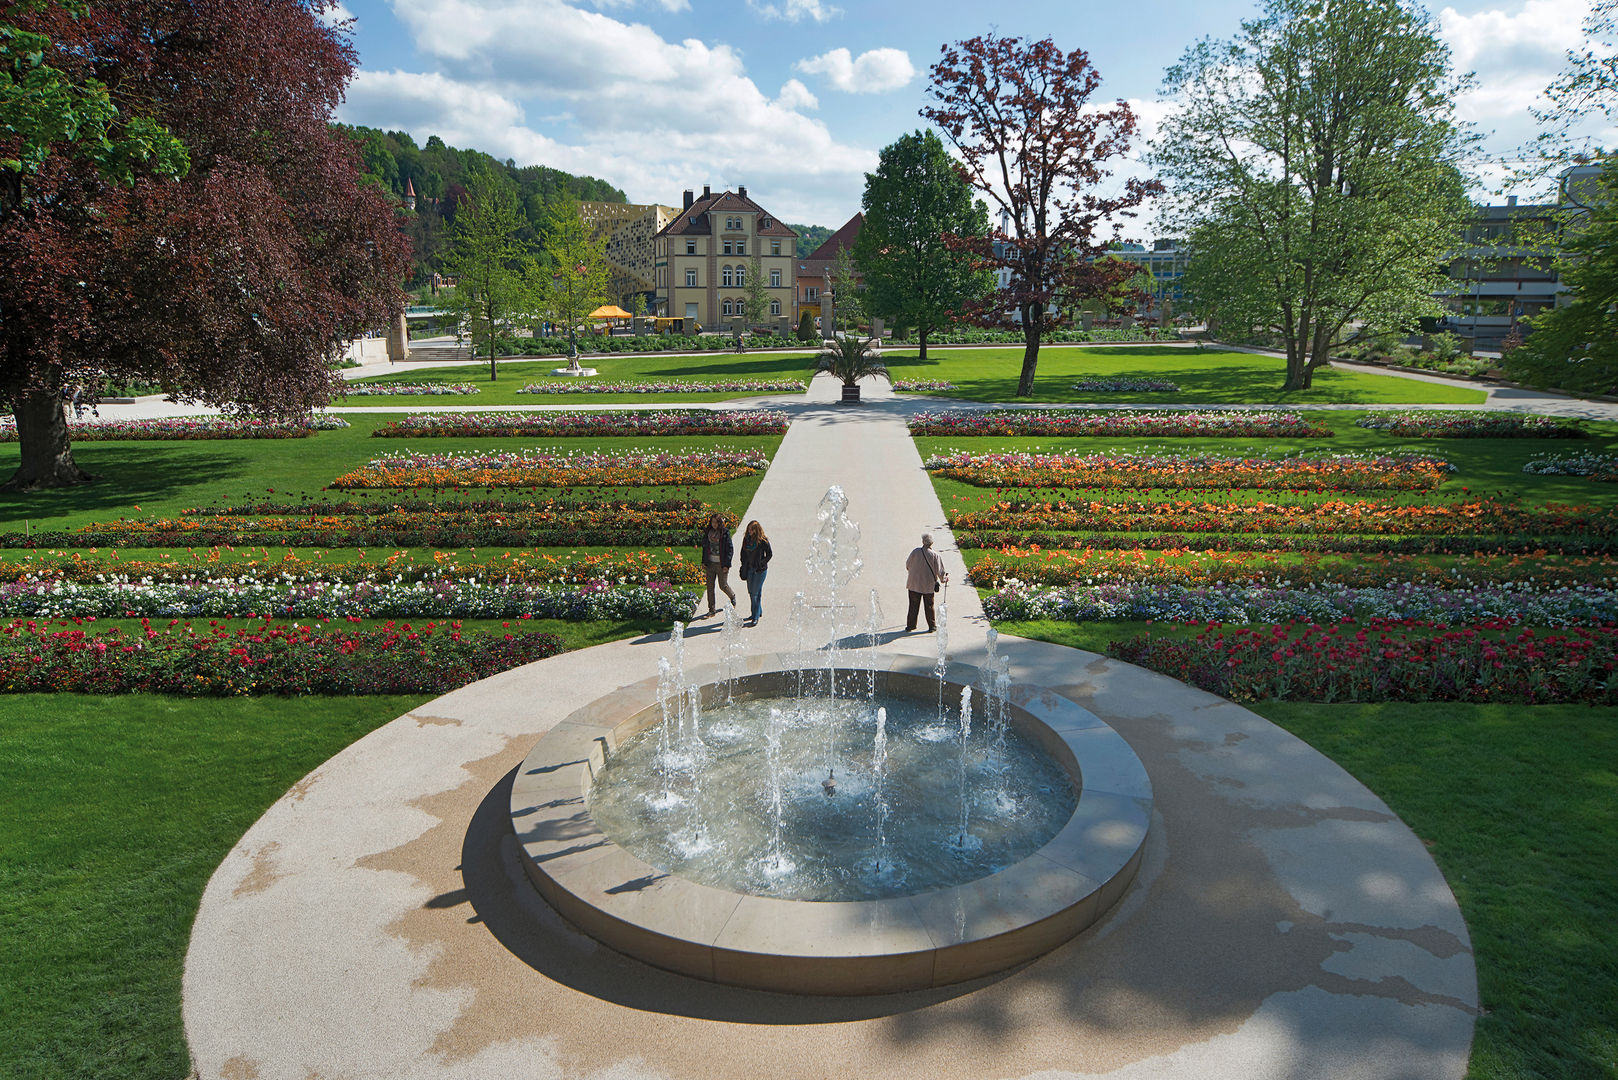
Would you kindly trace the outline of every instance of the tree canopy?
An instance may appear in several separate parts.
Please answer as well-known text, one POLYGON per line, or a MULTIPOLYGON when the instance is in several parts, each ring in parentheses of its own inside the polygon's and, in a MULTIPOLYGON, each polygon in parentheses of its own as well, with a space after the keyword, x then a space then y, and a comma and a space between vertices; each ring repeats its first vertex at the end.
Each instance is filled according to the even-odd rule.
POLYGON ((1350 4, 1319 0, 1266 0, 1259 18, 1244 22, 1234 39, 1198 42, 1166 74, 1165 89, 1181 106, 1165 122, 1151 158, 1171 185, 1167 219, 1191 244, 1186 286, 1199 312, 1222 328, 1254 331, 1280 339, 1287 352, 1286 390, 1308 389, 1312 371, 1328 361, 1331 349, 1363 325, 1400 328, 1439 311, 1432 296, 1444 283, 1443 254, 1458 248, 1468 210, 1460 168, 1469 141, 1453 119, 1453 100, 1463 84, 1449 73, 1449 54, 1424 11, 1401 0, 1371 0, 1350 4))
POLYGON ((956 148, 971 186, 987 195, 1000 220, 985 238, 955 237, 954 242, 988 266, 1008 269, 1010 282, 974 307, 978 319, 986 324, 1021 328, 1026 343, 1017 396, 1032 394, 1041 338, 1060 321, 1059 310, 1109 289, 1116 268, 1094 262, 1137 207, 1160 188, 1156 181, 1129 178, 1121 185, 1107 186, 1112 167, 1123 162, 1137 129, 1134 113, 1122 99, 1101 108, 1092 102, 1102 79, 1082 49, 1065 53, 1050 39, 1032 41, 989 34, 946 47, 932 70, 928 93, 938 104, 921 110, 956 148))
POLYGON ((925 360, 928 336, 933 330, 946 326, 993 288, 993 274, 980 266, 978 258, 959 244, 947 243, 946 236, 979 241, 988 233, 987 210, 953 163, 937 135, 929 130, 905 135, 881 151, 877 172, 867 174, 862 206, 864 219, 854 246, 854 257, 865 279, 865 303, 874 313, 916 326, 921 360, 925 360))
POLYGON ((82 482, 60 403, 65 387, 80 382, 92 388, 105 376, 163 384, 189 400, 294 415, 330 399, 341 341, 385 324, 400 309, 407 252, 388 197, 360 181, 357 156, 328 123, 355 62, 344 29, 321 22, 324 5, 281 0, 242 5, 225 0, 107 0, 80 8, 52 1, 10 6, 4 20, 9 82, 0 97, 0 287, 0 387, 16 418, 23 461, 10 486, 21 489, 82 482), (62 123, 62 108, 81 114, 83 122, 62 123))
POLYGON ((477 162, 467 176, 468 186, 461 197, 454 225, 451 249, 443 262, 458 281, 452 300, 471 336, 474 359, 481 339, 488 351, 491 382, 497 379, 497 341, 514 311, 520 308, 524 254, 517 240, 520 217, 516 193, 509 180, 477 162))

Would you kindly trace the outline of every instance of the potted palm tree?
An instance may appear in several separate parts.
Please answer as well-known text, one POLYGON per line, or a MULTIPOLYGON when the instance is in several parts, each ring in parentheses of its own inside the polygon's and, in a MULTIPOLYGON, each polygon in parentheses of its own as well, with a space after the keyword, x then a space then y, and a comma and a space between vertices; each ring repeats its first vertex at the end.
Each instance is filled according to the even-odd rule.
POLYGON ((829 340, 818 358, 818 371, 830 372, 843 383, 842 399, 843 403, 860 402, 860 380, 867 376, 878 376, 891 380, 888 370, 874 350, 874 340, 851 334, 829 340))

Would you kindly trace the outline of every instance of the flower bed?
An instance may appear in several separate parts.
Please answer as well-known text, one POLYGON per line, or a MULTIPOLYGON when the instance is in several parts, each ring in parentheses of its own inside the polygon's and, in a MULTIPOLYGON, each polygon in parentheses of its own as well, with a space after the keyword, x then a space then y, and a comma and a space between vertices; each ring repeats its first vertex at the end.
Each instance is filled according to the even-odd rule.
POLYGON ((1575 423, 1558 418, 1508 412, 1466 411, 1373 412, 1356 421, 1357 426, 1402 437, 1451 438, 1586 438, 1588 433, 1575 423))
POLYGON ((1232 700, 1369 701, 1491 701, 1541 704, 1559 702, 1618 703, 1618 628, 1585 626, 1547 635, 1498 624, 1459 629, 1428 626, 1412 621, 1374 622, 1366 628, 1291 623, 1257 630, 1211 626, 1190 642, 1146 634, 1108 645, 1107 655, 1157 671, 1232 700))
POLYGON ((520 394, 654 394, 707 393, 802 393, 806 384, 801 380, 732 379, 728 380, 639 380, 624 382, 604 382, 560 375, 552 381, 528 384, 515 391, 520 394))
POLYGON ((458 383, 349 383, 344 390, 347 396, 355 397, 374 396, 466 396, 480 394, 480 388, 474 384, 458 383))
POLYGON ((1280 584, 1364 588, 1416 583, 1453 587, 1530 580, 1547 587, 1588 584, 1606 586, 1618 578, 1618 560, 1602 557, 1552 561, 1514 557, 1485 557, 1456 561, 1411 555, 1389 555, 1350 559, 1311 553, 1300 556, 1278 552, 1171 549, 1167 551, 1086 549, 1075 551, 1012 547, 988 554, 968 568, 968 581, 978 588, 1131 584, 1161 584, 1192 587, 1239 584, 1280 584))
MULTIPOLYGON (((227 556, 217 547, 179 559, 165 557, 159 560, 119 559, 115 550, 107 555, 51 551, 17 561, 0 561, 0 585, 28 580, 88 584, 116 581, 171 583, 214 577, 293 584, 318 583, 418 582, 435 580, 539 586, 548 585, 696 585, 704 581, 700 565, 673 551, 662 561, 644 551, 556 555, 529 551, 508 551, 489 561, 461 557, 454 551, 436 551, 418 563, 411 554, 400 550, 374 561, 364 557, 352 562, 326 561, 324 549, 302 558, 291 552, 260 558, 227 556)), ((706 521, 705 514, 698 512, 692 521, 706 521)), ((698 531, 694 525, 687 540, 698 531)))
MULTIPOLYGON (((304 438, 316 431, 344 429, 350 426, 345 419, 326 413, 316 413, 303 420, 291 422, 252 417, 214 416, 177 417, 136 420, 111 419, 68 420, 70 436, 73 442, 101 441, 167 441, 304 438)), ((0 442, 12 442, 17 440, 14 416, 0 414, 0 442)))
POLYGON ((1273 438, 1332 437, 1332 428, 1294 413, 1233 411, 1161 412, 1101 412, 1090 410, 1015 410, 997 409, 967 412, 919 413, 908 422, 913 436, 984 436, 1259 437, 1273 438))
POLYGON ((694 435, 727 436, 771 435, 785 433, 789 422, 785 414, 770 410, 661 410, 639 411, 512 413, 444 413, 416 414, 382 425, 373 431, 373 437, 539 437, 678 436, 694 435))
POLYGON ((1165 501, 1109 501, 1001 502, 986 510, 953 510, 946 512, 950 526, 968 530, 1151 532, 1197 532, 1239 534, 1477 535, 1482 534, 1559 535, 1574 533, 1618 537, 1618 509, 1553 504, 1527 507, 1491 498, 1471 498, 1463 501, 1414 504, 1374 499, 1290 503, 1227 503, 1188 499, 1165 501))
POLYGON ((17 620, 0 627, 0 693, 71 692, 95 694, 164 693, 185 696, 411 694, 438 694, 561 651, 560 640, 552 633, 462 633, 459 624, 413 626, 409 624, 362 629, 269 624, 251 628, 194 628, 189 624, 145 625, 142 632, 86 630, 75 622, 44 623, 17 620))
POLYGON ((1179 385, 1169 380, 1145 377, 1127 376, 1099 377, 1083 378, 1072 384, 1071 389, 1076 391, 1129 393, 1136 392, 1175 392, 1180 389, 1179 385))
POLYGON ((1618 481, 1618 454, 1588 451, 1574 454, 1536 456, 1523 466, 1524 473, 1540 475, 1586 476, 1599 481, 1618 481))
MULTIPOLYGON (((735 515, 695 500, 599 500, 594 502, 537 500, 531 505, 513 502, 490 509, 469 508, 404 509, 381 505, 350 513, 319 513, 247 514, 225 512, 151 520, 126 519, 88 524, 69 536, 69 543, 84 544, 87 536, 95 543, 147 547, 183 547, 267 544, 329 548, 371 546, 459 548, 504 545, 523 547, 652 546, 689 545, 708 517, 717 512, 732 529, 735 515)), ((35 547, 62 546, 58 534, 35 537, 35 547)))
POLYGON ((1111 489, 1282 489, 1298 491, 1320 491, 1381 489, 1423 491, 1437 487, 1454 467, 1442 458, 1415 454, 1338 454, 1272 458, 1195 454, 1149 453, 1127 454, 1042 454, 1007 452, 977 455, 962 451, 929 459, 923 466, 935 474, 978 486, 1043 488, 1048 487, 1111 489))
POLYGON ((1223 584, 1196 586, 1162 583, 1130 583, 1054 588, 1008 584, 984 599, 985 612, 992 620, 1054 619, 1064 621, 1144 620, 1182 622, 1237 622, 1303 620, 1322 622, 1415 619, 1453 624, 1512 618, 1535 625, 1555 626, 1607 624, 1618 620, 1618 590, 1597 584, 1544 589, 1527 582, 1452 587, 1408 582, 1368 588, 1305 585, 1223 584))
POLYGON ((331 618, 504 618, 525 617, 567 620, 646 619, 663 622, 690 617, 696 594, 662 583, 614 586, 604 580, 580 586, 538 586, 522 583, 456 580, 452 578, 366 581, 355 583, 252 576, 196 578, 176 581, 150 581, 115 575, 105 580, 87 583, 28 577, 0 585, 0 617, 115 616, 161 618, 224 617, 331 618))
POLYGON ((373 459, 367 466, 339 476, 329 486, 334 489, 417 488, 712 485, 747 476, 767 468, 769 460, 759 451, 717 449, 679 453, 643 451, 561 454, 540 451, 434 454, 403 452, 373 459))
POLYGON ((942 380, 914 379, 896 379, 891 382, 891 389, 896 392, 937 393, 953 391, 957 389, 956 385, 950 382, 942 380))
POLYGON ((1603 535, 1532 536, 1505 534, 1467 535, 1402 535, 1398 536, 1356 535, 1241 535, 1166 533, 1152 535, 1000 532, 976 533, 961 530, 954 535, 959 547, 998 549, 1010 546, 1062 550, 1092 549, 1172 551, 1189 548, 1204 550, 1339 554, 1360 553, 1451 555, 1553 554, 1594 555, 1618 551, 1618 537, 1603 535))

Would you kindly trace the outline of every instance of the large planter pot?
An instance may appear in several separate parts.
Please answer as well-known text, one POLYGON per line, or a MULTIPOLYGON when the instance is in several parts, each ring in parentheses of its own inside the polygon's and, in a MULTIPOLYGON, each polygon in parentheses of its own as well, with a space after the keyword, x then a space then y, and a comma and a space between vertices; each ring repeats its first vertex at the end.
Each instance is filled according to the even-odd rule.
POLYGON ((861 389, 857 383, 855 384, 844 384, 842 388, 842 394, 841 401, 844 403, 859 403, 861 399, 860 393, 861 389))

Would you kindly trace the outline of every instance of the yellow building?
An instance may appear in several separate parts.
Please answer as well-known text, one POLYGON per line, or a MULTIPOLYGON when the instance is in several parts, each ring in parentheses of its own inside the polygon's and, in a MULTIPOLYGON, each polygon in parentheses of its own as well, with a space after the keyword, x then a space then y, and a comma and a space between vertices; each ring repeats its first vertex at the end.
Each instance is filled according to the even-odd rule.
POLYGON ((756 256, 758 269, 769 293, 769 306, 763 324, 787 328, 794 309, 795 232, 748 198, 746 187, 714 194, 706 185, 700 198, 685 190, 682 210, 655 238, 655 268, 659 314, 684 319, 688 332, 697 324, 706 329, 739 327, 744 323, 748 278, 756 256))

